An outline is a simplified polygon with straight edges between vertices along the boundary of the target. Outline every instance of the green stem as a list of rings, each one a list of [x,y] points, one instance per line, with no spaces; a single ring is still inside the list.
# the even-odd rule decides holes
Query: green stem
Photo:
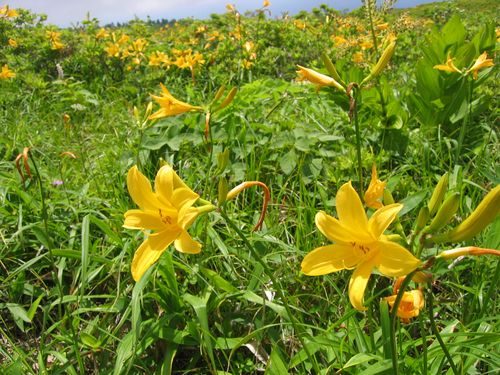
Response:
[[[359,96],[356,88],[355,94],[352,98],[353,102],[354,101],[352,109],[352,120],[351,120],[354,124],[356,136],[356,144],[358,171],[359,186],[360,192],[364,192],[363,175],[362,167],[361,144],[361,138],[359,126],[358,115],[357,111],[358,101]]]
[[[468,85],[467,92],[467,102],[468,110],[466,115],[465,115],[461,125],[458,141],[455,157],[454,164],[458,164],[459,159],[461,151],[465,137],[466,130],[471,118],[472,107],[471,103],[473,87],[473,82],[468,81],[467,87]],[[462,78],[467,80],[467,77]]]
[[[428,311],[431,329],[439,343],[444,354],[447,359],[454,374],[458,375],[459,373],[447,348],[446,345],[442,339],[437,328],[434,318],[433,307],[433,296],[432,289],[430,283],[429,284],[427,295],[427,299]]]
[[[31,160],[34,168],[40,191],[40,195],[42,208],[42,219],[44,227],[45,236],[48,242],[48,255],[52,268],[53,272],[52,276],[57,285],[61,301],[58,305],[58,310],[60,318],[62,317],[62,302],[64,294],[63,291],[62,286],[57,276],[57,267],[55,263],[55,259],[52,250],[54,246],[51,238],[49,234],[48,221],[48,217],[47,208],[45,200],[45,194],[41,177],[34,157],[32,155]]]
[[[220,207],[220,213],[221,215],[230,228],[234,230],[240,238],[252,255],[263,267],[264,271],[271,281],[276,287],[276,292],[282,301],[284,306],[293,328],[295,332],[300,332],[288,303],[285,295],[282,290],[281,283],[277,280],[269,269],[267,264],[261,257],[243,233],[233,221],[228,216],[223,207]],[[314,369],[314,373],[318,374],[321,372],[315,358],[310,352],[300,333],[299,333],[298,338]]]
[[[390,323],[391,355],[393,367],[393,374],[398,375],[399,373],[398,358],[396,341],[395,334],[395,329],[397,313],[398,309],[406,288],[407,288],[413,276],[418,270],[414,270],[414,271],[407,275],[403,281],[398,292],[397,296],[391,311],[390,318]]]
[[[419,318],[419,324],[420,332],[422,340],[422,368],[421,366],[422,375],[427,375],[427,342],[426,333],[422,316],[420,313]]]

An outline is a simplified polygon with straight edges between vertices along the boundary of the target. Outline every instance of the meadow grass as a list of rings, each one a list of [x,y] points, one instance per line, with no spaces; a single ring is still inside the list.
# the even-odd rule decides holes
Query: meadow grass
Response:
[[[0,372],[8,374],[52,373],[87,374],[185,374],[304,373],[393,374],[493,374],[500,367],[499,304],[496,289],[500,275],[499,259],[493,256],[467,256],[451,260],[437,259],[429,269],[433,280],[423,286],[426,306],[407,324],[390,312],[384,298],[393,294],[391,279],[378,273],[370,278],[365,295],[366,312],[354,309],[348,295],[350,270],[311,278],[300,271],[303,258],[315,248],[331,243],[315,227],[315,216],[320,209],[337,218],[335,194],[349,180],[361,196],[368,185],[373,162],[395,201],[405,205],[389,233],[408,236],[399,241],[407,245],[415,234],[417,217],[428,202],[440,177],[448,171],[448,195],[459,195],[459,203],[438,233],[443,233],[463,222],[498,183],[497,66],[479,71],[478,80],[432,69],[433,64],[443,64],[450,50],[464,72],[484,50],[492,56],[498,44],[492,19],[461,13],[455,4],[434,5],[438,15],[433,21],[374,9],[371,15],[362,10],[344,16],[326,7],[289,18],[270,19],[263,8],[249,15],[213,15],[210,20],[182,20],[165,28],[137,20],[124,26],[105,28],[111,35],[102,41],[94,36],[99,30],[98,20],[88,20],[79,28],[61,30],[62,50],[52,48],[46,32],[57,28],[39,23],[35,15],[21,10],[18,17],[0,19],[0,65],[8,64],[17,77],[0,80],[0,224]],[[137,208],[127,190],[127,173],[134,164],[152,181],[163,162],[170,164],[189,187],[218,208],[198,218],[188,231],[203,246],[200,255],[185,255],[170,247],[137,283],[129,273],[134,253],[146,236],[141,232],[123,229],[125,211]],[[296,63],[329,73],[322,65],[321,54],[327,52],[344,82],[362,82],[383,52],[384,44],[363,49],[357,44],[335,44],[334,36],[370,41],[370,27],[386,20],[398,35],[397,49],[386,69],[359,91],[357,106],[361,144],[357,145],[349,98],[341,91],[296,81]],[[220,86],[239,88],[231,105],[211,115],[209,138],[205,138],[205,113],[193,112],[146,122],[150,94],[158,95],[162,81],[177,99],[196,105],[211,102]],[[433,244],[416,235],[412,248],[425,262],[443,250],[463,246],[499,249],[500,220],[495,215],[486,229],[473,238],[451,244]],[[167,68],[147,65],[149,53],[176,49],[199,51],[207,62],[186,69],[172,64]],[[264,181],[272,194],[262,230],[252,231],[262,206],[263,192],[254,186],[226,203],[222,194],[242,181]],[[112,57],[106,49],[123,34],[149,41],[145,50],[128,50],[141,61],[135,66],[131,56]],[[14,160],[27,147],[29,178],[21,157],[19,173]],[[18,49],[6,46],[9,37],[18,40]],[[353,62],[353,52],[362,52],[364,61]],[[387,36],[382,28],[375,40],[382,42]],[[213,30],[226,37],[214,42]],[[226,149],[227,162],[217,161]]]

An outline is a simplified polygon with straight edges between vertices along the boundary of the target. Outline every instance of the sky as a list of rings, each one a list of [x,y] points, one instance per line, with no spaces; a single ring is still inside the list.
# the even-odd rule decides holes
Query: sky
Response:
[[[153,19],[177,19],[189,17],[203,19],[214,13],[225,13],[225,4],[232,3],[239,12],[243,13],[247,10],[254,10],[259,8],[263,5],[263,0],[9,0],[0,0],[0,6],[7,4],[12,8],[21,8],[28,9],[36,13],[42,13],[48,16],[47,22],[62,27],[73,26],[86,19],[88,12],[91,18],[97,18],[102,25],[113,22],[125,22],[135,18],[146,19],[148,15]],[[292,15],[301,10],[309,10],[323,3],[338,10],[353,9],[361,6],[361,0],[270,0],[270,6],[271,16],[278,16],[287,11]],[[432,2],[432,0],[398,0],[396,7],[409,7],[418,4]]]

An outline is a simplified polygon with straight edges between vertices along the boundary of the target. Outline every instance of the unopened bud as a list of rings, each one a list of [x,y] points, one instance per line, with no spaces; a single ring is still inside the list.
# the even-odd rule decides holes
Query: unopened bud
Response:
[[[418,233],[424,228],[429,218],[429,211],[428,207],[422,207],[419,212],[416,222],[415,227],[415,232]]]
[[[385,69],[394,53],[396,45],[396,41],[393,41],[386,47],[377,63],[372,69],[369,75],[362,81],[362,85],[378,75]]]
[[[482,248],[470,246],[469,247],[465,247],[448,250],[443,251],[435,257],[437,258],[448,259],[454,259],[462,256],[473,255],[471,256],[487,255],[491,255],[500,256],[500,250]]]
[[[459,242],[469,240],[484,229],[496,218],[500,211],[500,184],[486,195],[478,206],[464,221],[451,231],[442,235],[434,236],[430,238],[434,243],[447,242]]]
[[[391,193],[388,189],[384,189],[383,196],[384,205],[388,205],[393,204],[395,203],[394,199]]]
[[[428,204],[429,212],[431,218],[437,211],[447,191],[448,187],[448,182],[449,176],[447,171],[440,179],[437,184],[433,192]]]
[[[446,225],[450,221],[457,211],[459,206],[460,200],[460,195],[457,191],[446,198],[429,226],[427,231],[432,233],[437,231]]]
[[[323,53],[321,57],[324,64],[326,68],[332,77],[334,79],[343,86],[346,86],[345,83],[340,76],[335,66],[331,60],[326,53]]]
[[[227,181],[225,177],[221,176],[219,179],[218,186],[218,204],[221,205],[227,200],[228,186],[228,185]]]
[[[233,100],[237,92],[237,87],[233,87],[228,94],[224,100],[216,110],[221,110],[227,107]]]
[[[227,148],[222,152],[217,154],[217,168],[220,173],[222,173],[226,168],[229,162],[229,153],[230,153],[228,148]]]

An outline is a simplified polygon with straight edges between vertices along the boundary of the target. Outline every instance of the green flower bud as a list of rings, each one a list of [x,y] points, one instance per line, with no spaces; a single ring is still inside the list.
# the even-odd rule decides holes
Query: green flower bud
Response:
[[[449,176],[447,171],[440,179],[437,184],[433,192],[428,204],[429,212],[431,218],[437,211],[445,195],[448,188],[448,184]]]

